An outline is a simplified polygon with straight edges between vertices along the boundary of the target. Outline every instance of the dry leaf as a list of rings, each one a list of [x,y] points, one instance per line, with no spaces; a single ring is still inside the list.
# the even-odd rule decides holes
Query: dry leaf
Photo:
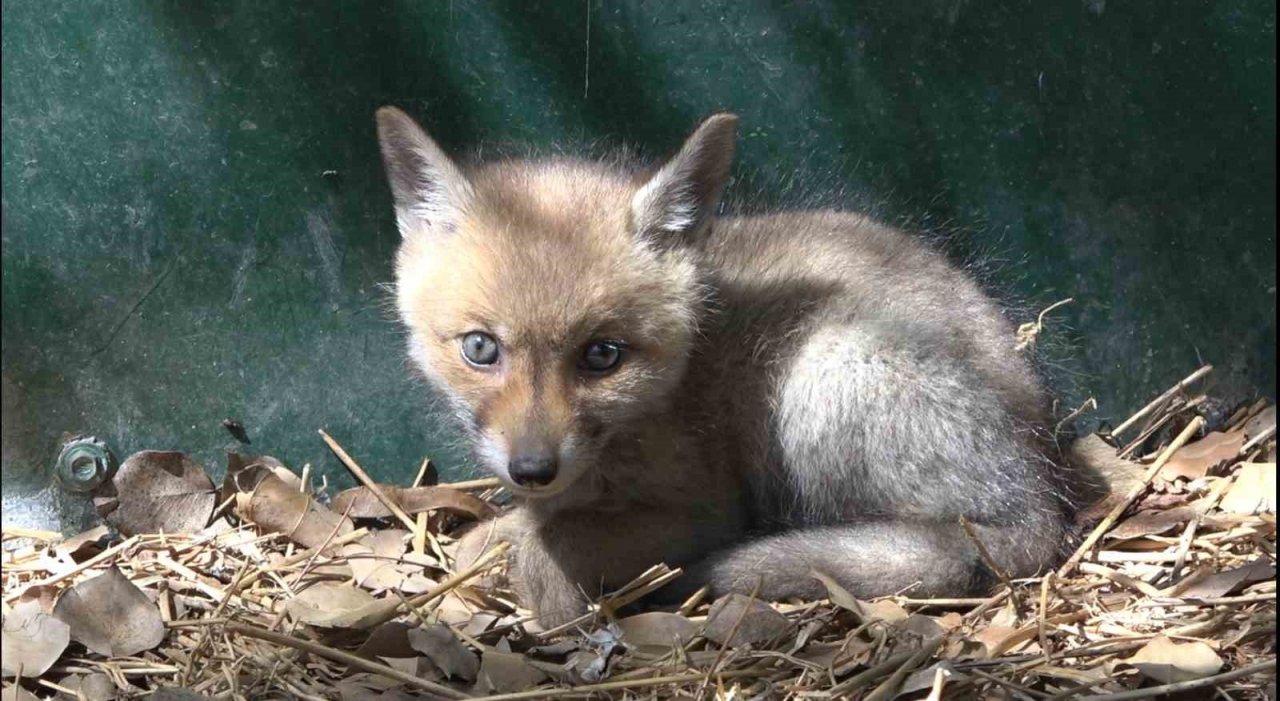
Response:
[[[40,701],[39,698],[21,686],[17,685],[4,686],[2,694],[0,692],[0,701]]]
[[[67,539],[57,544],[54,549],[58,554],[69,558],[78,563],[83,561],[99,553],[103,549],[100,545],[100,541],[110,535],[110,529],[104,525],[100,525]]]
[[[1276,577],[1276,568],[1262,557],[1244,566],[1208,575],[1183,591],[1178,595],[1185,598],[1213,598],[1232,594],[1256,582],[1271,580]]]
[[[496,510],[491,504],[463,491],[447,487],[428,486],[409,488],[403,488],[392,485],[378,485],[385,496],[410,515],[426,511],[439,509],[477,520],[483,520],[496,514]],[[386,518],[394,515],[367,487],[361,486],[335,494],[332,502],[334,510],[354,518]]]
[[[1166,637],[1160,636],[1153,639],[1126,661],[1136,667],[1147,677],[1161,683],[1173,683],[1198,679],[1213,675],[1221,669],[1224,662],[1210,646],[1201,642],[1175,643]]]
[[[1109,444],[1099,434],[1090,434],[1077,439],[1067,451],[1070,464],[1079,468],[1081,473],[1080,477],[1088,492],[1084,497],[1086,502],[1093,503],[1104,500],[1109,495],[1124,495],[1141,481],[1145,470],[1142,465],[1120,457],[1116,448]]]
[[[1168,482],[1180,477],[1191,481],[1204,477],[1213,469],[1226,462],[1237,458],[1244,441],[1243,433],[1237,432],[1233,433],[1213,432],[1202,438],[1179,449],[1160,470],[1159,477]]]
[[[444,675],[470,682],[476,680],[480,664],[476,654],[462,644],[450,628],[440,624],[430,624],[408,631],[408,640],[413,649],[423,653]]]
[[[399,621],[390,621],[374,628],[367,638],[356,651],[356,655],[370,660],[383,657],[400,658],[412,657],[416,654],[409,642],[408,633],[410,625]]]
[[[763,643],[792,634],[796,627],[794,623],[765,603],[739,594],[732,594],[717,601],[710,610],[705,626],[704,635],[718,644],[734,647],[742,645]]]
[[[1236,479],[1220,502],[1220,507],[1224,512],[1245,514],[1266,513],[1276,513],[1276,463],[1245,463],[1241,465]]]
[[[319,627],[342,628],[359,628],[374,616],[387,610],[387,602],[380,601],[364,590],[348,584],[323,582],[305,589],[286,602],[286,611],[298,621]]]
[[[1268,430],[1273,429],[1276,425],[1276,420],[1277,414],[1275,405],[1271,405],[1262,411],[1247,422],[1244,429],[1244,440],[1247,442],[1255,438]]]
[[[335,538],[352,531],[354,527],[349,519],[331,511],[306,494],[297,490],[275,475],[266,475],[258,483],[252,493],[237,495],[237,511],[241,517],[267,531],[281,533],[293,541],[308,548],[319,547]]]
[[[45,673],[59,658],[70,642],[70,629],[64,622],[43,612],[39,601],[26,601],[18,604],[3,620],[2,644],[0,648],[1,667],[4,677],[37,677]]]
[[[1107,537],[1113,539],[1129,539],[1162,534],[1179,527],[1192,520],[1197,515],[1197,508],[1190,506],[1184,506],[1171,509],[1161,510],[1142,511],[1124,520],[1108,533]]]
[[[101,673],[92,673],[83,675],[77,674],[68,676],[60,681],[59,685],[74,693],[70,694],[60,692],[56,698],[67,701],[111,701],[119,696],[119,691],[115,684],[107,674]]]
[[[882,621],[888,623],[897,623],[908,619],[907,611],[895,603],[889,600],[883,600],[875,602],[865,602],[857,600],[853,595],[831,577],[817,570],[810,570],[810,576],[819,580],[824,586],[832,603],[855,614],[861,622],[872,621]]]
[[[110,483],[94,501],[100,515],[124,535],[167,533],[196,533],[207,524],[217,503],[217,493],[212,482],[201,465],[183,453],[168,451],[141,451],[129,457],[120,467]]]
[[[270,475],[275,475],[296,491],[304,491],[301,479],[279,460],[270,456],[228,452],[226,472],[219,497],[219,503],[231,498],[239,493],[251,493],[263,479]]]
[[[474,690],[485,694],[504,693],[528,690],[545,680],[546,674],[528,664],[522,655],[490,649],[483,655]]]
[[[1019,628],[1009,626],[989,625],[976,632],[971,636],[972,640],[981,644],[985,649],[985,657],[989,658],[1004,653],[1012,646],[1012,642],[1020,631]]]
[[[631,616],[622,619],[617,622],[623,641],[629,645],[640,646],[653,646],[667,648],[684,645],[698,633],[698,625],[686,618],[678,614],[654,611]]]
[[[407,531],[396,529],[388,529],[374,532],[360,541],[343,547],[343,552],[352,569],[356,585],[373,590],[379,590],[395,588],[407,591],[408,588],[401,586],[406,578],[422,570],[421,566],[401,562],[401,557],[406,552],[405,539]]]
[[[54,615],[70,627],[71,637],[94,652],[107,657],[121,657],[133,655],[158,646],[164,638],[165,628],[157,605],[148,598],[146,594],[117,569],[113,567],[101,575],[80,583],[63,594],[55,606]]]

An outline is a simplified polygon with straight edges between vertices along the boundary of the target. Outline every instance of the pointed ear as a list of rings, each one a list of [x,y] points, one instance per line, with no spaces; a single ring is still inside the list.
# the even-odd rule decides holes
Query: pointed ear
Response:
[[[378,136],[384,165],[393,195],[399,230],[406,239],[424,232],[448,230],[456,223],[458,216],[472,196],[472,187],[462,173],[437,144],[407,114],[396,108],[387,106],[379,109],[376,114]]]
[[[678,153],[661,167],[634,195],[631,204],[633,225],[638,236],[664,245],[674,237],[693,236],[705,226],[713,214],[729,174],[734,156],[738,117],[729,113],[719,113],[704,119],[686,140]]]

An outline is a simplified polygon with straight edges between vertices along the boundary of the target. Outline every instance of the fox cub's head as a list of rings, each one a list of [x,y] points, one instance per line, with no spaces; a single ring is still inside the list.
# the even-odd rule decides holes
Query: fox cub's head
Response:
[[[669,395],[682,376],[693,339],[702,293],[689,245],[708,225],[732,163],[737,117],[723,113],[704,120],[672,159],[644,178],[600,163],[569,161],[506,161],[463,170],[405,113],[387,106],[377,113],[379,139],[403,240],[396,263],[398,309],[410,332],[410,354],[432,382],[442,390],[472,438],[476,459],[523,497],[556,495],[610,457],[600,451],[613,432],[666,407]]]

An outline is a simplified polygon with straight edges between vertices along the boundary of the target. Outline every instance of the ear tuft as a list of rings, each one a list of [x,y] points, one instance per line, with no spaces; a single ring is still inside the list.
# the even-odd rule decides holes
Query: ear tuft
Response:
[[[394,200],[399,230],[406,239],[422,233],[448,230],[472,196],[471,186],[462,173],[443,151],[411,117],[395,107],[385,106],[378,110],[375,117],[382,156]]]
[[[668,161],[637,191],[632,200],[632,220],[636,234],[643,239],[662,244],[670,242],[673,237],[687,238],[696,236],[710,220],[729,175],[735,151],[738,117],[730,113],[718,113],[704,119],[686,140],[677,154]]]

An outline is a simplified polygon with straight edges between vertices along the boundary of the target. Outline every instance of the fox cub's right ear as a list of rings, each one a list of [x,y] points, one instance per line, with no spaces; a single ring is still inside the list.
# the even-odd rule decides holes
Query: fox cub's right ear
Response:
[[[376,118],[380,148],[393,196],[399,230],[404,238],[450,230],[472,196],[472,187],[463,174],[436,143],[404,111],[386,105],[377,111]]]

